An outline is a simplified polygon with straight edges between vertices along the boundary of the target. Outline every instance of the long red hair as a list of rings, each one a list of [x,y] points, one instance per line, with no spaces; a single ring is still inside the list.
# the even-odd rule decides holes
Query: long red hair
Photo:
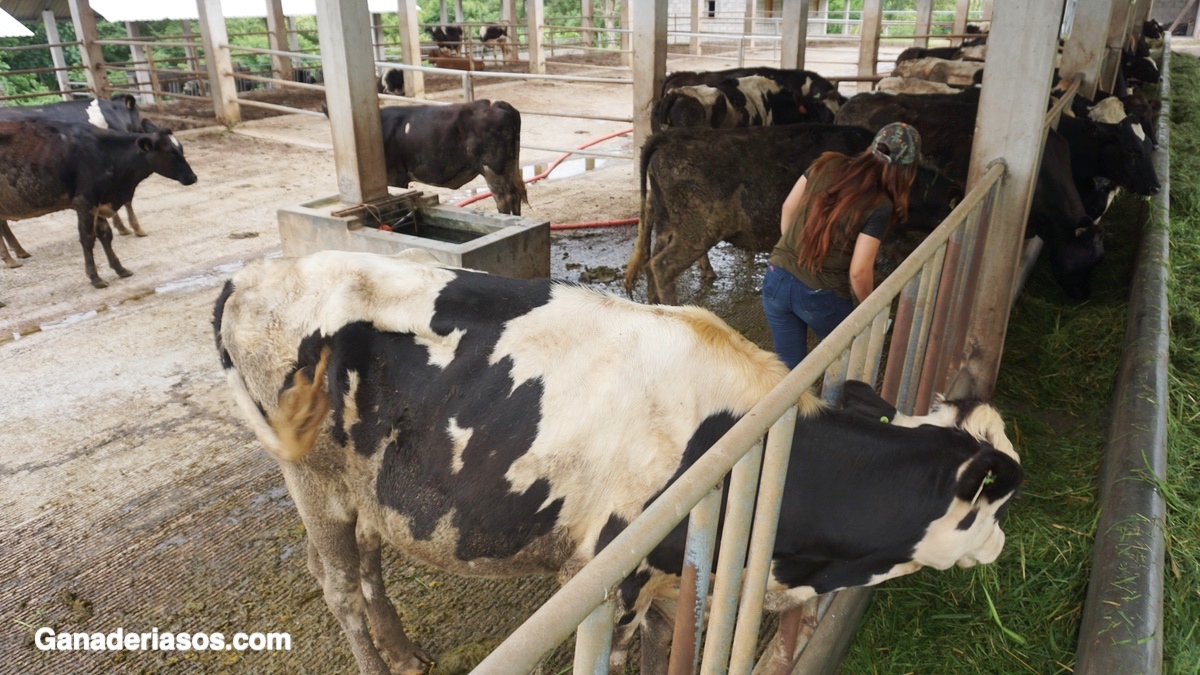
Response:
[[[870,148],[851,158],[836,152],[824,152],[812,165],[808,175],[815,178],[825,171],[835,171],[825,190],[818,194],[810,189],[805,192],[801,206],[808,205],[807,216],[801,233],[798,266],[812,271],[820,271],[823,262],[836,238],[849,239],[869,212],[874,209],[882,195],[890,198],[893,206],[892,221],[905,222],[908,217],[909,192],[917,172],[917,164],[889,164],[876,157]],[[830,166],[840,160],[845,162],[840,166]]]

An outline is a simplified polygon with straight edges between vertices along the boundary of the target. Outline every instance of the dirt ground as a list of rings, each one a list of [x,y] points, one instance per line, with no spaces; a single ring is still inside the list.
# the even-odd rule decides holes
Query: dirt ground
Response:
[[[146,237],[117,237],[116,252],[135,276],[122,280],[101,264],[108,289],[92,289],[84,274],[72,214],[60,213],[11,225],[31,256],[20,269],[0,269],[0,372],[0,426],[7,434],[0,455],[0,647],[5,671],[66,673],[185,672],[322,673],[354,671],[352,656],[304,563],[304,531],[279,474],[234,411],[212,344],[211,308],[222,281],[247,261],[280,254],[275,209],[335,192],[328,128],[320,117],[293,115],[247,122],[234,132],[205,130],[180,133],[187,156],[200,180],[189,188],[155,176],[143,184],[135,201]],[[452,577],[387,553],[385,568],[389,591],[412,636],[439,660],[436,673],[465,672],[555,591],[551,579],[492,580]],[[633,162],[626,160],[572,160],[560,176],[530,186],[527,215],[560,223],[629,218],[639,210]],[[33,631],[45,625],[60,631],[288,631],[293,648],[286,652],[41,652],[33,646]],[[680,300],[710,307],[757,343],[770,346],[757,295],[763,259],[722,245],[711,254],[719,280],[702,284],[693,270],[681,279]],[[554,234],[552,245],[552,276],[616,292],[635,229],[628,226]],[[506,82],[480,87],[479,95],[510,101],[521,110],[569,109],[598,114],[629,115],[629,85]],[[567,148],[629,125],[525,115],[523,143]],[[555,153],[525,150],[521,159],[531,173]],[[424,188],[451,202],[483,184],[479,180],[458,191]],[[629,153],[628,136],[596,146],[604,151]],[[672,70],[699,64],[673,60]],[[490,198],[471,207],[494,210]],[[552,663],[565,661],[568,643]]]

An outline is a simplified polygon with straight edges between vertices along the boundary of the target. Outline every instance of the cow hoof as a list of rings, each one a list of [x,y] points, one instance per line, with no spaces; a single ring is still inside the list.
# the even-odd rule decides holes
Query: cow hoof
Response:
[[[96,278],[91,280],[91,284],[98,289],[102,289],[108,287],[108,283],[102,279]]]
[[[120,228],[117,229],[119,235],[122,236],[128,236],[130,233],[130,231],[126,229]]]
[[[17,260],[13,259],[9,259],[5,261],[6,266],[10,268],[18,268],[23,266],[23,264]]]
[[[147,233],[139,229],[134,231],[137,237],[143,237],[147,236]]]
[[[133,272],[127,269],[123,268],[117,268],[114,270],[121,278],[126,278],[132,276]]]

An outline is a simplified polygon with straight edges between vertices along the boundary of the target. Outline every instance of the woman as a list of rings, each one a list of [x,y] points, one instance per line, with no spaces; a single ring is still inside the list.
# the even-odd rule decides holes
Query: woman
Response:
[[[883,236],[893,222],[907,221],[909,192],[916,175],[920,154],[920,137],[915,128],[900,122],[882,127],[867,150],[853,157],[830,151],[820,156],[796,183],[783,204],[780,224],[782,236],[772,252],[763,282],[763,306],[774,339],[775,351],[789,368],[794,368],[807,353],[807,331],[809,327],[823,340],[874,288],[874,262]]]

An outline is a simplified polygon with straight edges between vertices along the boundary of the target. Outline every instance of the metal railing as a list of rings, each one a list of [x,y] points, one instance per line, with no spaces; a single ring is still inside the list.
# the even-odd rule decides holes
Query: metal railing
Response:
[[[819,380],[824,379],[823,396],[835,399],[847,377],[874,383],[883,351],[888,314],[893,300],[900,299],[884,380],[899,382],[894,401],[903,412],[920,413],[914,384],[932,370],[940,378],[928,378],[940,391],[960,354],[965,331],[944,329],[965,325],[982,248],[977,240],[981,222],[989,220],[1005,168],[998,160],[988,168],[976,187],[923,243],[776,387],[604,549],[478,666],[479,673],[531,672],[543,657],[577,629],[575,672],[607,672],[606,656],[611,647],[614,590],[683,518],[691,513],[684,578],[676,623],[678,640],[672,650],[672,672],[693,672],[686,662],[695,659],[704,609],[723,479],[732,471],[726,519],[704,642],[704,672],[749,672],[753,664],[761,618],[761,610],[797,410],[795,402]],[[794,611],[819,613],[833,601],[827,598]],[[942,337],[936,343],[929,338],[935,330]]]
[[[0,107],[7,102],[44,97],[59,97],[63,100],[70,100],[74,95],[89,96],[91,91],[85,87],[81,89],[74,89],[75,82],[69,82],[69,76],[60,76],[59,73],[81,72],[85,69],[81,65],[56,66],[0,71]],[[54,73],[53,88],[47,91],[8,95],[3,84],[3,78],[18,75],[41,75]],[[47,49],[53,52],[64,47],[81,45],[77,40],[70,42],[59,42],[30,45],[8,46],[0,47],[0,53]],[[68,85],[64,88],[64,82]]]

